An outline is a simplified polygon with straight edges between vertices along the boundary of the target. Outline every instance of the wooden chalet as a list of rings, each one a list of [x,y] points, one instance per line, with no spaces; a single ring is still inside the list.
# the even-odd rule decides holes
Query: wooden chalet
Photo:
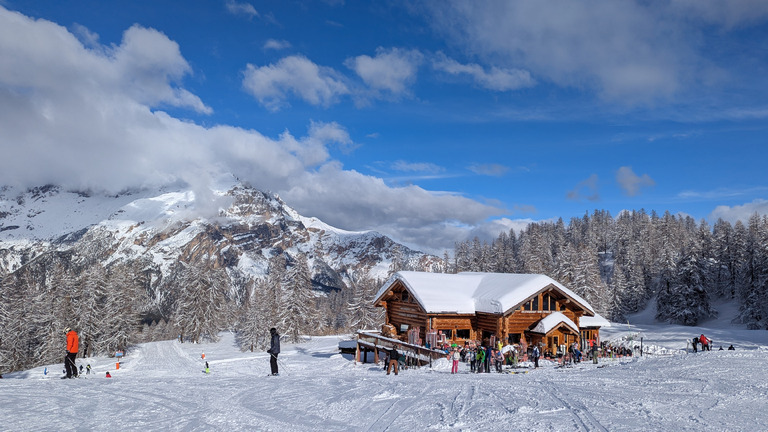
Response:
[[[582,317],[593,317],[596,313],[585,300],[561,284],[542,274],[469,273],[450,274],[402,271],[395,274],[383,285],[375,297],[374,304],[386,309],[386,326],[394,331],[394,336],[406,340],[419,339],[432,346],[442,342],[462,344],[466,341],[475,340],[494,344],[498,341],[526,346],[541,344],[545,352],[556,353],[561,346],[581,341],[579,324]],[[599,327],[590,328],[589,338],[599,338]]]

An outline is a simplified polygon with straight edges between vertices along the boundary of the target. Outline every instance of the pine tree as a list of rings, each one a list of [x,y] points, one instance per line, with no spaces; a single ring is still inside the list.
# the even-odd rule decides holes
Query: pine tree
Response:
[[[229,286],[228,279],[222,269],[215,270],[179,262],[181,274],[178,283],[179,297],[177,301],[174,315],[176,319],[174,323],[185,339],[198,344],[203,338],[214,341],[218,340],[218,334],[223,319],[222,314]]]
[[[716,315],[715,311],[711,308],[708,295],[703,284],[701,272],[700,252],[694,247],[690,247],[681,257],[676,266],[677,272],[670,279],[669,283],[659,292],[657,317],[666,321],[687,325],[696,325],[702,320]]]
[[[309,330],[309,324],[316,322],[318,318],[315,313],[315,299],[312,289],[312,285],[306,258],[303,254],[299,254],[294,260],[293,264],[286,273],[281,301],[280,324],[283,333],[291,343],[301,342],[301,334]]]
[[[713,237],[712,252],[715,262],[715,267],[713,270],[712,291],[716,297],[726,298],[731,299],[735,297],[735,289],[734,284],[736,271],[733,253],[735,248],[732,244],[733,238],[733,227],[728,223],[719,218],[713,228]]]
[[[373,303],[377,290],[378,283],[372,279],[365,277],[357,277],[351,283],[351,287],[354,292],[353,298],[349,301],[348,306],[350,321],[350,325],[353,330],[368,329],[378,329],[383,323],[383,310],[379,307],[375,307]]]

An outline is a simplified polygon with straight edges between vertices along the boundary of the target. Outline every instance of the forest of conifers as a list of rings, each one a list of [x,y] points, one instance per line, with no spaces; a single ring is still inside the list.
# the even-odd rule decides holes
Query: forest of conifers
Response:
[[[581,218],[573,218],[567,225],[562,221],[531,224],[519,233],[503,233],[491,243],[482,243],[477,239],[456,245],[452,271],[465,271],[541,273],[551,276],[586,299],[597,312],[612,320],[621,321],[628,314],[642,310],[655,301],[657,321],[693,325],[718,314],[712,304],[722,301],[738,301],[739,311],[738,316],[726,317],[751,329],[766,328],[768,312],[768,216],[753,215],[746,225],[739,221],[733,224],[719,219],[712,227],[705,221],[697,222],[689,216],[674,216],[668,212],[661,216],[641,211],[624,211],[615,218],[605,211],[596,211]]]

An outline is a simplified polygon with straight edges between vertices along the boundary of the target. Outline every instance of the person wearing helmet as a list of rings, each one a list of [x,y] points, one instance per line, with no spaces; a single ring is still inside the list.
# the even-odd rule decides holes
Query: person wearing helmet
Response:
[[[75,360],[79,350],[79,338],[77,332],[69,328],[65,328],[66,340],[66,346],[65,369],[66,374],[63,378],[70,378],[77,377],[78,373]]]

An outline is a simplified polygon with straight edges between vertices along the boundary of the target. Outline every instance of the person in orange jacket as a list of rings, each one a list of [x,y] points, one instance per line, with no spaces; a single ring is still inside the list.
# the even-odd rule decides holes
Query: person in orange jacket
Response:
[[[77,377],[78,373],[75,360],[79,350],[79,338],[77,332],[69,328],[65,329],[67,346],[66,350],[65,367],[66,375],[62,378],[70,378]]]

